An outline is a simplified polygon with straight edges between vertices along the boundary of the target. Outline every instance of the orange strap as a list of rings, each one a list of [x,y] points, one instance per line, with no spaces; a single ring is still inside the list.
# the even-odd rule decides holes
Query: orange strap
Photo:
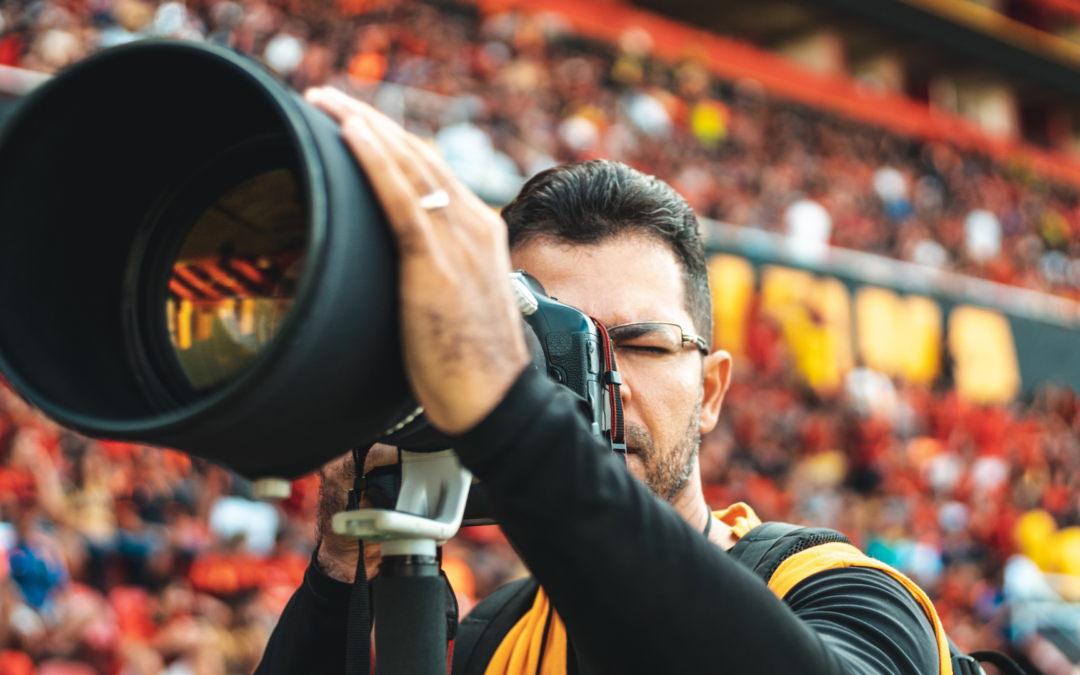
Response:
[[[567,675],[567,637],[564,624],[553,609],[542,587],[537,593],[533,606],[513,627],[502,641],[485,671],[485,675],[531,675],[538,672],[542,675]],[[541,669],[537,670],[542,655],[543,661]],[[545,644],[545,626],[548,630]],[[548,626],[549,613],[552,618]]]
[[[532,675],[537,672],[538,661],[543,658],[540,675],[566,675],[567,636],[564,625],[557,613],[551,607],[549,599],[541,587],[537,593],[533,606],[513,627],[500,644],[484,675]],[[736,503],[721,511],[716,511],[713,515],[729,526],[737,537],[742,537],[753,528],[762,523],[751,508],[743,503]],[[551,622],[547,634],[547,643],[543,643],[549,611],[551,615]]]
[[[738,502],[721,511],[716,511],[712,514],[731,529],[736,538],[742,538],[752,529],[762,524],[762,522],[750,506],[742,502]]]
[[[940,675],[952,675],[951,657],[946,635],[932,602],[918,586],[904,575],[891,567],[864,554],[852,545],[840,543],[828,543],[808,549],[794,555],[783,562],[770,579],[768,587],[782,600],[799,582],[819,572],[845,567],[861,567],[877,569],[890,575],[902,584],[917,600],[932,623],[937,640],[939,653]]]

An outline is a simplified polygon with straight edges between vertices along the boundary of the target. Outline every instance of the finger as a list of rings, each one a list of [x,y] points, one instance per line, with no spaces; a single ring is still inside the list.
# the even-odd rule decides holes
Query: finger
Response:
[[[407,133],[400,125],[384,115],[372,106],[349,96],[340,90],[332,87],[324,87],[308,91],[309,100],[342,122],[350,115],[357,114],[363,115],[374,127],[381,127],[385,122],[388,126],[388,131]]]
[[[422,163],[429,178],[429,188],[419,194],[427,194],[435,189],[435,184],[447,190],[456,198],[473,202],[474,206],[482,203],[470,189],[461,182],[434,148],[406,130],[375,108],[355,99],[332,87],[323,87],[308,90],[305,94],[306,99],[342,123],[350,115],[361,115],[381,138],[395,138],[403,145],[411,150],[413,155],[412,161]]]
[[[488,208],[453,172],[433,148],[372,107],[331,87],[308,91],[307,98],[344,123],[351,117],[360,117],[366,121],[376,137],[383,143],[420,196],[428,195],[441,188],[447,191],[451,198],[451,206],[427,211],[428,222],[432,224],[432,233],[445,229],[439,226],[454,223],[459,243],[473,244],[465,233],[486,229],[482,220],[475,217],[475,210]],[[454,218],[454,212],[470,214],[462,218]],[[503,228],[500,220],[497,227]]]
[[[445,186],[440,178],[408,142],[408,138],[412,134],[402,133],[394,133],[393,129],[372,125],[375,134],[384,144],[390,154],[414,186],[418,195],[425,196]]]
[[[324,87],[308,90],[305,94],[305,98],[311,103],[336,119],[343,124],[350,115],[362,115],[379,135],[407,136],[411,135],[400,125],[370,105],[349,96],[343,92],[333,87]]]
[[[388,150],[384,142],[376,136],[368,123],[357,114],[347,118],[342,129],[343,137],[356,156],[372,184],[390,222],[403,257],[429,254],[434,237],[431,219],[418,203],[419,195],[416,189]]]
[[[305,100],[340,122],[355,110],[351,104],[354,100],[337,90],[327,87],[318,87],[306,90],[304,94]]]
[[[481,201],[475,195],[453,171],[433,146],[416,136],[407,132],[400,136],[400,141],[413,153],[415,160],[423,166],[427,174],[432,176],[433,180],[457,199],[464,200],[474,200],[478,205]]]
[[[421,163],[426,169],[426,173],[433,178],[445,178],[443,172],[434,169],[433,164],[437,163],[445,165],[434,150],[426,143],[374,107],[353,99],[336,89],[327,88],[317,93],[320,98],[343,119],[350,115],[360,115],[365,119],[379,137],[387,141],[403,156],[407,155],[411,163]],[[429,180],[429,187],[434,188],[434,180]]]
[[[348,96],[338,89],[328,88],[310,89],[304,94],[307,100],[337,119],[343,124],[352,116],[360,116],[368,123],[414,186],[418,195],[426,195],[441,187],[446,187],[439,172],[433,171],[429,161],[418,153],[418,146],[423,146],[423,142],[402,128],[392,120],[371,107]]]
[[[416,156],[415,160],[422,161],[427,168],[429,174],[439,179],[440,186],[446,189],[453,188],[454,193],[465,193],[472,195],[471,191],[460,182],[436,151],[431,146],[407,131],[394,121],[372,106],[352,98],[331,86],[309,91],[309,100],[336,118],[342,120],[352,114],[362,115],[380,137],[395,137]]]
[[[402,147],[408,149],[413,161],[422,163],[428,174],[434,178],[440,187],[461,194],[474,194],[457,177],[434,148],[428,143],[403,128],[394,121],[376,109],[359,101],[348,100],[354,105],[340,99],[348,98],[336,90],[326,92],[327,98],[343,109],[362,116],[381,137],[392,137]]]

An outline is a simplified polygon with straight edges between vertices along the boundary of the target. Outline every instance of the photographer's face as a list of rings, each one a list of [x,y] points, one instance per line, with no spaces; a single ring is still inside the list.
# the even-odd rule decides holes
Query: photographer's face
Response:
[[[703,358],[698,350],[688,346],[674,361],[657,364],[626,360],[619,362],[628,450],[627,465],[632,474],[644,482],[656,496],[673,503],[690,483],[697,484],[697,451],[700,435],[714,428],[729,379],[731,359],[724,351]],[[674,322],[682,325],[687,332],[699,333],[686,308],[681,268],[672,250],[660,240],[643,234],[628,234],[592,246],[541,239],[522,244],[512,251],[512,264],[536,277],[550,295],[602,321],[607,327],[642,321]]]

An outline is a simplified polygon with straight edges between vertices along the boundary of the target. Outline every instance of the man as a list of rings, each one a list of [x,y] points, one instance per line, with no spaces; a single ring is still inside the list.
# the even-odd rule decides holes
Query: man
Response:
[[[313,90],[306,97],[343,123],[343,134],[374,184],[393,227],[400,253],[404,358],[411,385],[432,424],[455,438],[459,457],[487,486],[504,531],[536,577],[493,593],[462,622],[453,655],[453,672],[510,675],[541,673],[923,673],[950,672],[939,622],[921,591],[834,538],[825,555],[795,553],[767,575],[756,575],[724,551],[755,541],[759,520],[741,504],[715,517],[702,497],[697,461],[698,437],[715,427],[731,373],[731,357],[723,351],[710,352],[711,309],[702,242],[695,216],[671,187],[618,163],[598,161],[555,168],[532,179],[499,219],[466,190],[427,147],[373,110],[332,90]],[[626,468],[596,443],[568,392],[531,368],[506,275],[518,267],[537,277],[551,295],[597,318],[612,330],[620,375],[628,451]],[[328,516],[344,507],[351,469],[345,460],[324,474],[319,554],[279,623],[258,673],[343,672],[349,591],[360,546],[329,531]],[[449,205],[425,210],[422,198],[441,189],[449,193]],[[378,548],[364,546],[369,578],[377,572]]]

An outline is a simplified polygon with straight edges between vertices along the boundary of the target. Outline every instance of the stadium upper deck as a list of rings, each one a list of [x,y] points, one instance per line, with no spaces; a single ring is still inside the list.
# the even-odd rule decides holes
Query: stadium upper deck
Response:
[[[971,120],[992,138],[1020,140],[1074,157],[1080,130],[1080,4],[1072,0],[765,0],[761,2],[700,3],[693,0],[636,0],[635,4],[720,34],[733,36],[785,56],[818,73],[850,79],[862,85],[902,96],[917,107],[952,113]],[[898,130],[896,123],[881,119]]]
[[[940,0],[952,13],[926,9],[939,0],[875,0],[864,5],[901,4],[914,14],[910,24],[867,13],[863,4],[848,12],[825,6],[847,0],[770,0],[762,2],[702,3],[694,0],[622,2],[581,3],[576,0],[475,0],[487,12],[516,8],[550,11],[566,19],[580,34],[617,44],[628,30],[647,35],[653,56],[674,63],[692,59],[706,63],[715,76],[732,82],[746,77],[759,83],[771,94],[922,140],[939,141],[989,155],[1000,161],[1020,163],[1049,178],[1080,186],[1080,46],[966,0]],[[969,25],[960,21],[966,13],[980,17]]]
[[[489,0],[441,7],[445,30],[423,45],[400,37],[399,23],[413,11],[414,3],[357,1],[237,4],[225,1],[189,4],[118,0],[109,4],[36,5],[5,10],[0,40],[0,63],[54,72],[95,49],[143,37],[177,37],[223,43],[264,62],[296,88],[327,82],[370,98],[399,118],[407,113],[416,130],[464,156],[494,147],[499,162],[458,162],[464,170],[498,166],[505,175],[491,203],[511,197],[522,179],[550,163],[596,156],[616,157],[673,182],[702,214],[726,222],[791,233],[787,208],[804,196],[816,201],[828,221],[820,235],[832,245],[885,255],[1073,298],[1080,286],[1080,217],[1075,186],[1080,185],[1080,159],[985,132],[974,122],[893,91],[875,89],[842,73],[816,72],[748,42],[740,42],[619,2],[584,3],[577,0]],[[541,31],[541,39],[515,37]]]

